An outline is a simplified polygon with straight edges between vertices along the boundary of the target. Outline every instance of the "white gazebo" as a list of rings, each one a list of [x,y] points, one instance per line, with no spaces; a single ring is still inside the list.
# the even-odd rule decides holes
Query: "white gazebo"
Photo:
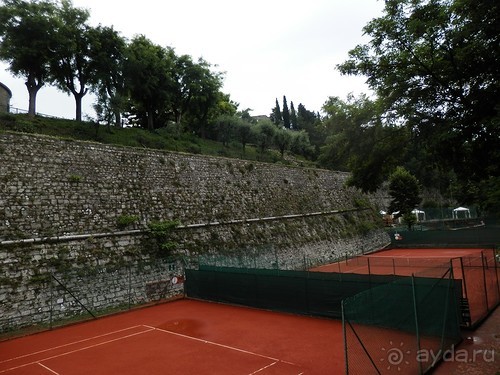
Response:
[[[458,220],[460,212],[461,213],[463,213],[463,217],[466,218],[470,218],[470,210],[467,208],[463,207],[459,207],[454,209],[453,210],[453,218]]]
[[[420,221],[425,221],[426,219],[425,212],[417,209],[415,209],[411,212],[416,216],[417,220],[417,222]]]

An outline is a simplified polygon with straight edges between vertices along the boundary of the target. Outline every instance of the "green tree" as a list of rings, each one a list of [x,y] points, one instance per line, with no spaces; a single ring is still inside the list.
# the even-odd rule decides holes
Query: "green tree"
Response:
[[[365,94],[357,98],[349,96],[346,102],[336,97],[331,97],[325,104],[323,108],[326,114],[324,121],[325,132],[328,136],[325,144],[321,149],[319,160],[321,165],[328,168],[352,172],[348,183],[365,191],[375,191],[388,177],[391,172],[404,158],[408,151],[408,143],[410,139],[406,128],[401,128],[384,124],[379,109],[378,103],[369,99]]]
[[[189,55],[184,55],[177,57],[171,49],[172,56],[175,62],[173,71],[174,85],[174,93],[172,99],[172,111],[174,115],[174,120],[177,124],[181,124],[183,116],[187,114],[192,118],[202,119],[207,122],[208,115],[211,107],[216,107],[218,99],[217,93],[222,85],[222,74],[212,72],[210,64],[201,58],[195,63]],[[199,129],[192,129],[201,133],[205,131]],[[195,113],[195,111],[200,111],[200,113]]]
[[[223,73],[219,72],[213,72],[211,68],[211,64],[200,58],[184,75],[187,86],[187,98],[189,98],[186,116],[187,121],[190,125],[190,129],[205,139],[208,126],[220,115],[228,110],[233,114],[234,110],[227,95],[221,92],[223,77]],[[224,103],[224,108],[219,104]]]
[[[292,132],[292,136],[290,148],[292,152],[296,154],[301,155],[307,158],[311,159],[315,156],[314,148],[311,144],[309,138],[308,133],[303,130]]]
[[[292,136],[289,130],[285,128],[281,128],[276,130],[274,136],[274,143],[277,147],[280,152],[282,159],[284,156],[284,154],[286,150],[288,150],[292,141]]]
[[[50,64],[54,57],[53,52],[57,44],[54,32],[57,28],[57,6],[51,1],[40,1],[4,0],[0,10],[0,59],[7,62],[10,70],[14,76],[26,78],[25,84],[29,95],[29,108],[28,112],[31,117],[36,115],[36,102],[37,94],[44,84],[50,82]]]
[[[439,164],[442,170],[453,170],[464,185],[481,185],[483,181],[500,175],[500,137],[498,137],[500,100],[500,35],[498,28],[500,17],[500,6],[493,0],[386,0],[383,16],[373,20],[365,26],[364,31],[372,40],[367,44],[358,46],[349,52],[349,59],[338,67],[343,74],[366,75],[368,83],[381,100],[385,117],[394,119],[394,124],[404,124],[410,129],[414,138],[427,145],[428,165]],[[467,198],[471,200],[478,199],[478,195]]]
[[[174,62],[173,63],[171,52],[153,43],[143,35],[135,37],[128,46],[126,53],[126,58],[124,68],[126,84],[128,88],[129,94],[136,111],[145,113],[147,123],[142,125],[151,130],[155,129],[155,116],[164,110],[171,99],[172,89],[174,85],[172,73]]]
[[[392,197],[389,208],[390,212],[395,212],[399,211],[402,215],[411,214],[411,211],[416,208],[421,201],[419,183],[416,177],[402,167],[397,167],[389,178],[389,195]]]
[[[62,0],[57,13],[59,22],[56,33],[58,42],[54,49],[55,51],[55,58],[51,60],[50,72],[53,80],[58,88],[62,91],[74,96],[76,107],[76,121],[82,121],[82,99],[89,92],[89,87],[96,82],[95,69],[91,58],[93,45],[92,44],[91,28],[87,23],[90,16],[89,11],[81,8],[75,8],[70,0]]]
[[[250,112],[252,112],[252,109],[248,108],[245,109],[237,112],[237,115],[243,120],[251,124],[254,124],[258,122],[251,116]]]
[[[291,128],[294,130],[300,130],[298,126],[298,120],[296,111],[294,107],[293,100],[290,104],[290,120]]]
[[[350,164],[355,156],[355,152],[359,145],[365,129],[375,124],[376,119],[376,115],[373,104],[365,95],[357,98],[349,96],[346,102],[337,97],[330,97],[323,107],[326,116],[324,120],[324,125],[328,136],[325,144],[321,149],[319,160],[322,166],[332,169],[347,171],[351,168]]]
[[[123,76],[125,58],[126,42],[112,27],[105,27],[100,26],[90,30],[90,35],[92,47],[90,51],[90,57],[92,60],[95,71],[95,78],[93,90],[98,94],[98,100],[95,107],[97,114],[109,124],[114,117],[115,127],[121,127],[121,114],[125,109],[127,93],[125,89],[124,74]]]
[[[316,157],[319,153],[320,147],[323,146],[325,139],[325,135],[322,128],[322,123],[320,118],[314,112],[307,110],[305,106],[301,102],[297,109],[297,119],[298,129],[304,130],[308,133],[310,141],[315,150]]]
[[[290,129],[291,125],[290,114],[287,102],[286,96],[283,96],[283,109],[282,113],[283,125],[286,129]]]
[[[272,110],[272,113],[270,114],[270,118],[273,123],[277,125],[279,125],[283,123],[282,113],[280,107],[277,97],[276,100],[275,106]]]
[[[252,128],[252,124],[247,121],[242,119],[242,120],[236,123],[235,132],[235,136],[238,141],[242,144],[243,152],[245,153],[247,144],[252,141],[252,135],[253,137]]]
[[[233,138],[236,129],[242,120],[237,117],[229,115],[222,115],[217,118],[215,125],[218,140],[222,142],[225,148]]]
[[[253,132],[252,136],[256,143],[260,151],[261,155],[270,147],[273,145],[274,137],[277,130],[278,130],[275,124],[274,124],[269,120],[260,120],[258,124],[252,127]]]

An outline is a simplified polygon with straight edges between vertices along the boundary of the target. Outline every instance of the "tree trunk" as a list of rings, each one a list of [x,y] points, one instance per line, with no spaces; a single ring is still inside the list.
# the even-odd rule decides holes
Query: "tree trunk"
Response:
[[[38,91],[40,90],[43,85],[43,82],[39,79],[38,83],[34,77],[30,75],[25,83],[26,86],[29,94],[29,104],[28,115],[31,117],[35,117],[36,113],[36,100]]]
[[[82,120],[82,96],[78,95],[75,95],[76,109],[76,114],[75,118],[77,122],[81,122]]]
[[[70,87],[70,91],[71,91],[75,99],[76,107],[76,114],[75,118],[77,122],[81,122],[82,120],[82,100],[88,91],[88,89],[84,88],[83,89],[84,85],[82,83],[80,91],[76,91],[74,88]]]
[[[153,112],[155,112],[151,109],[150,108],[147,112],[147,121],[148,121],[147,125],[147,129],[151,131],[154,130],[154,121]]]
[[[29,96],[29,104],[28,115],[31,117],[35,117],[36,113],[36,100],[38,89],[28,88]]]
[[[115,110],[114,113],[115,123],[115,127],[118,128],[122,128],[121,117],[121,112],[119,110]]]

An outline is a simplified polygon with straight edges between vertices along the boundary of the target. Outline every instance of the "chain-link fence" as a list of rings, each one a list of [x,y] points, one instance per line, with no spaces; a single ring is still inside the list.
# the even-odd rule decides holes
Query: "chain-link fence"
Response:
[[[360,293],[343,301],[343,318],[346,370],[346,374],[391,374],[395,373],[422,374],[432,368],[448,349],[460,341],[460,328],[461,320],[459,306],[462,293],[461,282],[454,279],[452,267],[449,267],[443,274],[441,266],[413,276],[396,280],[391,283],[373,288]]]
[[[3,285],[0,288],[9,288],[8,292],[0,291],[5,297],[0,307],[0,333],[8,332],[25,328],[33,330],[44,329],[74,321],[83,320],[110,313],[129,309],[135,306],[170,298],[183,293],[183,268],[181,262],[177,260],[160,260],[162,261],[136,263],[115,267],[104,266],[82,269],[75,269],[65,272],[46,272],[30,278],[30,282],[21,286]]]

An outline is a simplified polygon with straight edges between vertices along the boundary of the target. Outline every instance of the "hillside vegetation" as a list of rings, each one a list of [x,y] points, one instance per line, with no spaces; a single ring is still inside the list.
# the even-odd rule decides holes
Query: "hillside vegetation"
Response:
[[[177,132],[172,128],[167,127],[151,131],[136,127],[122,128],[109,127],[90,122],[78,122],[73,120],[38,117],[32,118],[26,115],[0,114],[0,132],[8,131],[46,135],[66,139],[70,139],[131,147],[146,148],[225,157],[301,166],[314,167],[314,163],[291,153],[285,154],[283,158],[278,150],[267,149],[263,152],[254,145],[246,145],[244,151],[241,144],[237,142],[230,142],[225,145],[221,142],[202,138],[186,132]]]

